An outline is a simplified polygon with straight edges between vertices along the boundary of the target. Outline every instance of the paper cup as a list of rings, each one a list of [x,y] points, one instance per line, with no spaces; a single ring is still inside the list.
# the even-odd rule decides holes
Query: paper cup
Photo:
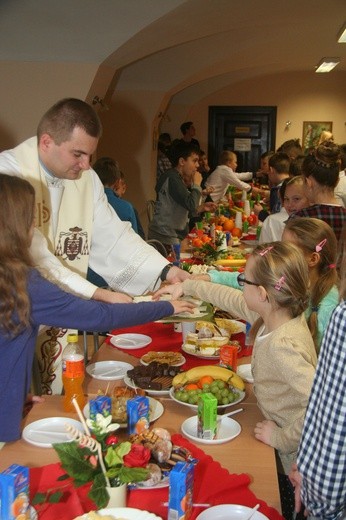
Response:
[[[186,338],[189,333],[195,333],[196,329],[196,322],[191,321],[187,322],[187,321],[181,323],[182,330],[183,342],[184,344]]]

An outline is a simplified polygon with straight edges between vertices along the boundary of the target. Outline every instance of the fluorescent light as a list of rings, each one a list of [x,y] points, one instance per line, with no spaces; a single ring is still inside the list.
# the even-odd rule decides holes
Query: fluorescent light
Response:
[[[343,28],[341,30],[340,37],[339,35],[338,42],[341,43],[346,43],[346,23]]]
[[[317,64],[315,72],[320,73],[325,73],[329,72],[337,66],[340,61],[340,58],[324,58]]]

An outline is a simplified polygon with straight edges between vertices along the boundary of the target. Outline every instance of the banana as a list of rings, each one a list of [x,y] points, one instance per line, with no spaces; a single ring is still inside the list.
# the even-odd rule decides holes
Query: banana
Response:
[[[214,262],[214,265],[218,265],[228,267],[226,266],[233,267],[240,267],[245,265],[246,263],[246,259],[219,259]]]
[[[176,375],[173,379],[172,383],[174,387],[181,386],[190,382],[195,382],[199,380],[202,376],[208,375],[215,379],[219,379],[224,381],[236,388],[243,391],[245,388],[244,382],[241,377],[231,370],[227,369],[223,367],[213,365],[211,366],[201,366],[193,368],[185,372],[180,373]]]

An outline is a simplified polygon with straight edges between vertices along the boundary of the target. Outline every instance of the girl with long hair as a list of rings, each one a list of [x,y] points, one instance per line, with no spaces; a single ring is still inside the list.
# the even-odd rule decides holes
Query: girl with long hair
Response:
[[[83,300],[62,290],[57,286],[44,278],[34,267],[29,251],[34,229],[34,216],[35,194],[34,189],[27,181],[17,177],[0,174],[0,441],[14,441],[20,437],[20,425],[23,407],[30,385],[32,367],[35,345],[39,324],[84,330],[105,330],[148,322],[185,310],[190,311],[193,306],[184,302],[156,302],[120,304],[110,304],[89,300]]]

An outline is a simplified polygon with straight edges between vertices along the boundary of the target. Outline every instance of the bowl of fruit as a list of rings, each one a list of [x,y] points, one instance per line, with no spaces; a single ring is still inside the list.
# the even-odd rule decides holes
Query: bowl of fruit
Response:
[[[175,401],[181,404],[192,408],[197,409],[199,396],[203,393],[212,393],[217,398],[218,404],[218,408],[224,408],[241,402],[245,397],[245,384],[241,377],[231,370],[218,366],[206,366],[196,367],[181,373],[174,377],[172,383],[172,387],[170,390],[170,397]]]

